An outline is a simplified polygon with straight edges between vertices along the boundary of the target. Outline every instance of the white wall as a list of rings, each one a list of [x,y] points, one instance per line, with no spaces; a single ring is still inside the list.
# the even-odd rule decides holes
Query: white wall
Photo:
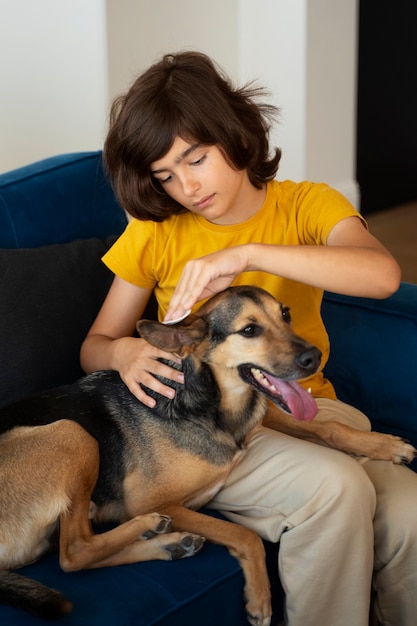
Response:
[[[241,4],[239,39],[240,74],[244,82],[256,78],[260,84],[267,86],[271,92],[273,102],[281,108],[280,121],[273,131],[271,144],[279,146],[283,152],[278,178],[287,178],[298,180],[308,178],[305,150],[306,132],[306,107],[307,87],[306,83],[307,41],[307,13],[306,0],[258,0],[254,3],[250,0],[242,0]]]
[[[359,189],[351,188],[356,172],[356,126],[358,2],[354,0],[307,0],[307,41],[306,96],[306,168],[307,178],[314,180],[327,180],[337,184],[338,188],[349,196],[351,190],[358,201]]]
[[[188,0],[0,0],[0,61],[3,74],[3,59],[8,59],[5,70],[6,99],[0,98],[0,172],[54,153],[101,148],[110,101],[118,94],[126,90],[136,75],[164,53],[182,49],[196,48],[209,54],[238,82],[255,79],[270,89],[272,101],[281,107],[281,120],[273,132],[272,143],[284,149],[278,178],[324,180],[339,188],[357,205],[357,186],[355,180],[355,136],[357,0]]]
[[[222,66],[235,75],[238,63],[237,39],[238,35],[238,0],[106,0],[109,61],[109,88],[111,97],[123,92],[132,81],[134,77],[165,53],[174,52],[181,49],[197,49],[210,55]]]
[[[104,104],[107,98],[107,76],[105,40],[105,14],[103,0],[0,0],[0,172],[12,169],[39,159],[59,153],[97,149],[102,145],[106,124]]]
[[[281,118],[272,135],[272,144],[281,146],[283,155],[278,177],[303,180],[325,181],[340,189],[358,208],[359,204],[359,192],[355,177],[356,135],[357,0],[240,0],[239,54],[241,75],[247,80],[256,76],[272,90],[274,102],[281,107]]]

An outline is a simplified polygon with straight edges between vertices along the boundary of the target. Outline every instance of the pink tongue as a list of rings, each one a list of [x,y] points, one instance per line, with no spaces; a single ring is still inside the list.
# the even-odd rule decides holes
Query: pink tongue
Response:
[[[300,421],[311,421],[315,416],[317,412],[317,405],[312,395],[305,390],[295,381],[286,381],[266,375],[270,383],[274,385],[282,398],[288,406],[294,418]]]

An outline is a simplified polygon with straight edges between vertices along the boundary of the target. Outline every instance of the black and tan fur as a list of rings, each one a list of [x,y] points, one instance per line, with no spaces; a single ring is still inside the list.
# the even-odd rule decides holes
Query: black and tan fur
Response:
[[[60,563],[65,572],[153,559],[169,560],[194,555],[202,546],[205,539],[224,545],[239,561],[244,572],[246,607],[250,624],[268,626],[271,614],[270,594],[262,541],[250,530],[194,511],[212,498],[221,487],[234,464],[244,452],[246,443],[266,415],[268,398],[281,409],[282,429],[296,436],[312,436],[340,449],[373,457],[378,446],[378,457],[397,461],[413,459],[415,448],[391,436],[340,429],[341,424],[295,421],[285,399],[285,383],[314,373],[320,365],[320,352],[292,332],[287,309],[262,290],[252,287],[232,287],[211,299],[185,321],[172,327],[145,320],[138,322],[138,332],[152,344],[183,357],[184,385],[168,382],[177,389],[173,401],[158,395],[156,409],[149,409],[134,398],[116,372],[105,371],[86,376],[76,383],[24,400],[0,411],[0,546],[0,598],[44,616],[57,616],[72,609],[68,599],[9,571],[39,557],[53,546],[58,536]],[[90,520],[118,522],[116,529],[95,536]],[[279,390],[266,383],[259,371],[280,382]],[[275,412],[273,427],[280,429],[280,419]]]
[[[0,411],[0,484],[0,543],[4,548],[0,554],[0,597],[43,615],[56,615],[70,610],[70,603],[58,594],[52,595],[34,582],[19,578],[9,571],[37,558],[46,552],[59,534],[59,556],[61,566],[66,572],[153,559],[172,559],[192,555],[200,549],[205,539],[226,545],[241,564],[245,577],[245,596],[249,621],[253,624],[267,626],[271,613],[269,585],[261,540],[249,529],[193,511],[209,500],[219,489],[233,466],[244,450],[246,441],[261,422],[266,410],[268,397],[285,408],[285,400],[252,374],[254,368],[284,380],[302,378],[316,371],[320,362],[320,352],[291,331],[287,310],[267,293],[255,288],[240,287],[227,290],[208,301],[197,313],[178,325],[168,326],[149,321],[138,322],[139,333],[151,343],[183,357],[184,385],[176,385],[176,396],[172,401],[158,395],[156,408],[151,410],[136,400],[115,372],[105,371],[86,376],[78,382],[17,403]],[[94,535],[91,527],[91,517],[96,521],[115,521],[120,524],[112,531]]]

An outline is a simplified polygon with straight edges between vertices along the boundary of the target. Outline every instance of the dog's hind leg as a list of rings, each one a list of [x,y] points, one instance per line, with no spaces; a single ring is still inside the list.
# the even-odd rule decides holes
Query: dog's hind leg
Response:
[[[33,427],[17,427],[0,436],[0,483],[2,487],[0,493],[0,544],[3,548],[0,552],[0,569],[9,570],[33,561],[49,550],[55,543],[55,533],[60,515],[71,507],[68,484],[78,457],[82,452],[82,441],[89,436],[79,425],[67,420],[59,420],[50,424]]]
[[[59,517],[71,509],[70,484],[73,471],[89,444],[94,453],[95,447],[91,444],[89,435],[76,423],[64,419],[43,426],[14,428],[0,437],[0,483],[2,487],[0,494],[0,546],[0,569],[6,570],[21,566],[38,558],[55,544],[55,534]],[[72,605],[62,594],[28,578],[8,571],[0,571],[0,601],[7,602],[43,618],[55,618],[70,611]],[[96,459],[96,468],[92,467],[91,490],[96,480],[98,464]]]

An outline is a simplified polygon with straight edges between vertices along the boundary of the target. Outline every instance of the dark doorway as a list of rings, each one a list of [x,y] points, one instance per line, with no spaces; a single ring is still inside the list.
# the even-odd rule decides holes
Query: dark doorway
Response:
[[[394,3],[387,0],[361,0],[359,12],[359,57],[358,90],[357,151],[357,177],[361,193],[361,211],[365,214],[417,199],[417,0],[399,0]]]

